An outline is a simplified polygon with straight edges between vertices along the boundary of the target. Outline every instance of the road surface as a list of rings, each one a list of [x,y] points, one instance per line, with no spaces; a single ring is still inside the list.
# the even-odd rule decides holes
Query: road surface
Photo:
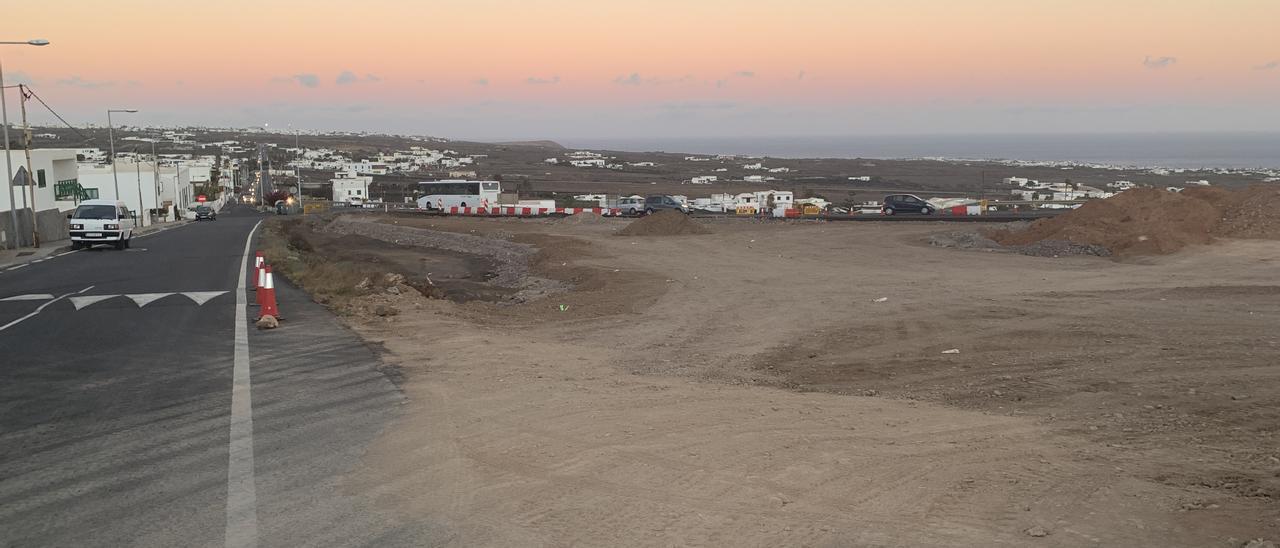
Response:
[[[253,289],[240,290],[261,215],[241,207],[221,214],[218,221],[190,224],[138,238],[126,252],[104,247],[71,253],[0,273],[0,546],[175,546],[430,545],[430,532],[422,524],[406,523],[378,509],[374,493],[354,491],[342,483],[343,474],[356,468],[365,446],[394,421],[403,398],[370,348],[297,290],[277,280],[281,310],[287,319],[278,330],[258,331],[249,324],[255,316]]]

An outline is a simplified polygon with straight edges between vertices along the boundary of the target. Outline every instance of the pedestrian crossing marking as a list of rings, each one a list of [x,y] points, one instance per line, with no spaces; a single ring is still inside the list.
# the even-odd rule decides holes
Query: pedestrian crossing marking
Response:
[[[69,299],[75,307],[76,310],[80,310],[95,303],[115,297],[119,295],[96,295],[92,296],[80,296],[72,297]]]
[[[203,292],[183,292],[182,294],[188,297],[198,305],[202,305],[209,300],[228,292],[226,291],[205,291]]]
[[[174,294],[176,293],[146,293],[142,294],[128,294],[124,295],[132,300],[141,308],[154,301]]]

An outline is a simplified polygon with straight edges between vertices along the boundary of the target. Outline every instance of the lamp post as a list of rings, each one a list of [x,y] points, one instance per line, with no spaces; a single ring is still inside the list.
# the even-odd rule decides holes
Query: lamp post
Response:
[[[19,230],[14,194],[12,165],[10,154],[9,123],[7,117],[7,106],[5,99],[2,63],[0,66],[0,118],[2,116],[6,172],[6,180],[9,196],[9,206],[14,235],[7,237],[16,238]],[[37,39],[25,41],[0,41],[0,45],[16,45],[45,46],[49,44],[49,40]],[[15,244],[10,247],[17,248],[16,239]],[[33,226],[34,224],[34,209],[33,211]]]
[[[110,155],[114,186],[114,199],[122,202],[120,194],[118,180],[118,176],[116,168],[116,155],[114,147],[113,125],[111,115],[113,113],[136,113],[137,109],[108,109],[107,111],[109,134]]]

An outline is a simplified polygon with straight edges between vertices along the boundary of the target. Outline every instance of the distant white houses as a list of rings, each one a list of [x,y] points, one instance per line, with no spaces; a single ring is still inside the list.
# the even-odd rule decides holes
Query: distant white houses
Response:
[[[628,163],[629,166],[636,167],[655,167],[658,165],[654,162],[650,161],[643,161],[639,162]]]
[[[548,158],[544,160],[544,163],[548,164],[555,165],[559,163],[559,159],[557,158]]]
[[[792,170],[787,167],[777,167],[779,168],[774,168],[767,170],[771,173],[788,173]]]
[[[575,167],[584,168],[604,168],[606,165],[606,161],[602,158],[588,158],[584,159],[578,159],[570,160],[570,164]]]
[[[704,157],[691,156],[687,156],[683,159],[686,161],[697,162],[705,162],[712,161],[714,158]]]
[[[710,184],[717,181],[719,177],[712,175],[705,176],[697,176],[690,179],[690,184]]]
[[[746,176],[742,179],[746,182],[765,182],[765,177],[761,175],[752,175],[750,176]]]
[[[1193,186],[1209,186],[1212,184],[1207,180],[1197,180],[1195,181],[1186,181],[1184,185]]]
[[[1134,183],[1129,181],[1123,180],[1119,180],[1107,184],[1107,187],[1115,189],[1118,191],[1122,191],[1129,190],[1138,186]]]
[[[1012,186],[1025,187],[1033,184],[1038,182],[1027,178],[1019,177],[1009,177],[1004,179],[1003,180],[1004,184]]]
[[[866,182],[870,182],[873,178],[869,176],[852,176],[847,179],[853,181]]]
[[[741,166],[745,169],[750,170],[761,170],[765,169],[762,163],[757,163],[753,164],[749,164]]]

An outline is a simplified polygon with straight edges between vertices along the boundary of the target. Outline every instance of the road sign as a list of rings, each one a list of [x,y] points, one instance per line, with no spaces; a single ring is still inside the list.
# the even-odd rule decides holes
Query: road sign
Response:
[[[198,195],[196,198],[197,202],[203,203],[207,201],[207,197],[204,195]]]

